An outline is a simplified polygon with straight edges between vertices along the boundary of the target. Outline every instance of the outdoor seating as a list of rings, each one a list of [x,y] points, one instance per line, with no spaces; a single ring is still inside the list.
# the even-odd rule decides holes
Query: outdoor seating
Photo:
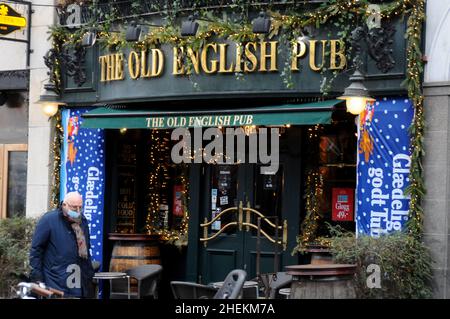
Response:
[[[245,271],[241,269],[235,269],[230,272],[226,277],[223,284],[217,292],[213,299],[236,299],[241,296],[242,289],[244,285],[245,281],[247,275]]]
[[[265,297],[269,299],[277,299],[281,297],[280,292],[281,289],[290,287],[292,282],[292,275],[290,275],[285,272],[278,272],[276,273],[266,273],[260,275],[260,280],[263,284],[265,293]]]
[[[170,283],[173,295],[175,299],[212,299],[215,295],[217,293],[218,289],[211,286],[190,282],[175,281],[171,281]]]
[[[162,270],[162,266],[155,264],[145,264],[147,265],[142,265],[126,270],[125,273],[133,279],[137,280],[137,289],[133,289],[130,294],[131,299],[139,299],[151,297],[158,300],[158,288],[161,274]],[[116,280],[111,283],[110,292],[110,299],[118,299],[127,298],[128,293],[126,280]]]
[[[216,286],[199,284],[198,283],[178,281],[171,281],[172,292],[175,299],[237,299],[242,297],[242,292],[246,277],[246,271],[239,269],[234,269],[226,277],[224,281],[220,283],[220,287]]]

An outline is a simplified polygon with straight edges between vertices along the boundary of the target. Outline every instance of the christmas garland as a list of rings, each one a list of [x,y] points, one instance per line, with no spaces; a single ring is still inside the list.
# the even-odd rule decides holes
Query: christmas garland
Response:
[[[411,184],[406,191],[411,197],[409,213],[408,229],[411,235],[420,237],[423,229],[423,211],[421,203],[425,194],[422,163],[424,154],[423,149],[424,122],[422,84],[423,66],[421,47],[421,39],[422,27],[425,17],[425,0],[399,0],[379,5],[381,9],[380,19],[391,19],[398,16],[408,16],[406,35],[407,43],[407,74],[405,82],[409,98],[414,102],[415,114],[410,130],[412,159],[410,177]],[[60,51],[63,44],[75,46],[80,45],[82,36],[93,27],[99,28],[98,41],[105,47],[113,50],[130,45],[135,48],[143,49],[167,44],[200,48],[213,36],[238,42],[255,41],[262,37],[251,32],[251,24],[247,22],[238,24],[213,17],[204,9],[201,17],[206,17],[210,22],[200,26],[198,34],[194,37],[181,37],[179,28],[173,26],[171,18],[169,24],[163,27],[153,29],[148,33],[143,41],[129,44],[124,39],[124,32],[111,32],[111,22],[98,25],[91,24],[83,27],[73,32],[61,26],[55,26],[50,30],[54,48]],[[272,29],[269,36],[275,34],[280,30],[291,32],[307,26],[319,27],[333,22],[336,28],[343,28],[355,23],[358,17],[367,18],[371,14],[368,10],[369,1],[364,0],[330,0],[316,9],[302,12],[297,7],[295,12],[288,14],[278,14],[272,13]],[[52,71],[56,87],[61,88],[61,70],[59,61]],[[172,18],[177,14],[167,9],[167,15]],[[346,33],[342,33],[342,39],[346,40]],[[241,9],[246,6],[236,6]]]
[[[407,228],[410,234],[417,238],[421,238],[423,231],[423,209],[421,204],[426,192],[423,177],[423,164],[424,153],[423,142],[425,123],[423,105],[424,100],[422,90],[423,64],[421,48],[421,42],[422,26],[425,19],[425,0],[416,0],[416,6],[413,7],[407,23],[406,38],[408,39],[407,54],[407,76],[405,83],[408,89],[408,96],[413,102],[415,112],[412,124],[410,128],[411,141],[410,144],[411,160],[410,175],[409,173],[410,185],[405,192],[411,196],[409,212],[409,219],[407,224]]]
[[[51,202],[51,208],[53,209],[59,206],[60,200],[60,180],[61,158],[61,149],[63,144],[64,134],[62,123],[62,111],[59,109],[57,113],[50,119],[55,122],[55,127],[53,141],[52,146],[53,164],[52,181]]]
[[[317,230],[319,226],[319,222],[322,218],[320,210],[321,203],[320,202],[323,196],[323,177],[319,170],[310,170],[307,175],[305,188],[306,210],[306,215],[301,225],[301,233],[297,238],[297,246],[293,248],[292,255],[298,252],[303,253],[305,252],[309,245],[316,241],[317,234]]]

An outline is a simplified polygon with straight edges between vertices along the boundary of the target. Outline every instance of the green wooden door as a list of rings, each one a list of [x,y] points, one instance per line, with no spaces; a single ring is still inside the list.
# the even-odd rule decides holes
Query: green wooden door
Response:
[[[256,278],[257,272],[264,273],[283,270],[284,265],[296,263],[295,259],[290,254],[290,249],[297,233],[299,213],[298,206],[286,208],[290,205],[287,194],[300,186],[293,186],[293,179],[288,176],[289,166],[295,164],[285,156],[281,156],[279,169],[275,175],[263,175],[260,170],[260,165],[256,164],[222,165],[205,165],[203,180],[204,186],[201,223],[209,222],[219,214],[223,214],[218,221],[214,222],[207,227],[200,227],[200,238],[211,238],[206,242],[200,242],[200,282],[205,284],[223,280],[229,271],[238,268],[247,270],[247,279]],[[261,218],[260,224],[267,237],[260,233],[255,228],[258,224],[258,214],[245,211],[239,216],[239,209],[231,209],[240,205],[244,208],[249,207],[260,213],[272,223],[279,225],[278,231]],[[284,230],[286,235],[286,246],[274,244],[268,237],[283,242],[283,231],[284,221],[293,224]],[[239,218],[244,224],[239,228]],[[246,222],[255,226],[245,226]],[[291,169],[295,176],[295,169]]]
[[[205,165],[203,169],[203,178],[204,188],[202,209],[203,213],[200,222],[210,221],[217,215],[223,212],[223,214],[219,221],[213,222],[207,229],[207,237],[217,236],[215,238],[207,241],[206,245],[200,242],[201,248],[201,267],[200,282],[207,283],[218,281],[222,281],[230,270],[237,268],[241,268],[244,263],[242,251],[244,246],[244,234],[236,226],[229,224],[235,222],[235,214],[232,210],[227,214],[226,209],[237,206],[245,200],[246,180],[246,170],[245,165]],[[205,237],[204,228],[201,226],[200,234]]]
[[[256,278],[257,272],[264,273],[284,270],[284,266],[298,263],[297,255],[292,256],[291,251],[295,246],[299,228],[302,187],[301,178],[302,153],[301,142],[302,129],[298,127],[292,127],[281,135],[280,142],[279,168],[275,175],[265,175],[261,173],[259,164],[218,165],[203,165],[199,190],[199,217],[198,224],[204,224],[205,220],[210,221],[218,214],[225,212],[231,207],[249,207],[257,211],[274,223],[277,216],[279,225],[283,225],[286,220],[286,230],[285,247],[274,244],[263,235],[258,236],[257,230],[251,227],[242,226],[239,230],[239,215],[237,211],[224,213],[219,223],[214,223],[206,227],[198,226],[198,282],[205,284],[218,281],[223,281],[226,275],[233,269],[239,268],[247,270],[247,279]],[[262,230],[273,239],[277,232],[272,228],[262,221]],[[257,225],[258,216],[250,213],[249,220],[244,212],[242,221]],[[278,229],[278,239],[283,240],[283,229]],[[205,243],[199,239],[212,238]],[[235,224],[223,229],[228,224],[235,222]]]

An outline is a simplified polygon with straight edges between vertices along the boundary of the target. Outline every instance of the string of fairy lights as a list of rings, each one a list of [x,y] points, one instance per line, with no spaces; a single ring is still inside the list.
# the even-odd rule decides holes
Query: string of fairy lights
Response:
[[[58,207],[60,202],[60,182],[61,160],[61,148],[63,144],[64,134],[62,123],[62,111],[58,109],[58,112],[53,116],[53,120],[55,124],[54,134],[52,146],[53,164],[52,181],[51,202],[50,204],[52,209]]]
[[[425,19],[425,0],[416,0],[416,4],[413,8],[407,22],[407,35],[408,40],[407,49],[407,77],[406,81],[407,85],[409,98],[413,101],[415,113],[414,114],[413,123],[410,128],[411,141],[410,144],[411,160],[410,175],[410,185],[406,191],[411,197],[409,211],[409,219],[407,225],[410,234],[417,238],[421,238],[423,231],[423,210],[421,203],[425,194],[425,187],[423,177],[423,164],[424,150],[423,143],[425,124],[422,85],[423,65],[421,47],[422,26]]]
[[[149,147],[149,154],[148,163],[151,168],[148,178],[148,210],[146,228],[149,234],[154,234],[156,229],[162,229],[164,225],[159,225],[160,219],[160,211],[165,209],[163,207],[168,205],[167,193],[169,180],[170,179],[169,172],[170,160],[167,154],[170,153],[169,144],[169,140],[164,130],[153,129],[150,134]]]
[[[323,218],[321,211],[321,199],[323,198],[324,186],[324,180],[319,168],[317,167],[312,167],[307,170],[305,186],[305,193],[304,197],[305,201],[305,217],[302,222],[300,228],[300,234],[296,237],[297,246],[293,249],[292,254],[301,253],[305,252],[312,243],[323,244],[319,238],[317,238],[317,232],[320,220]],[[318,123],[317,125],[309,127],[307,131],[308,145],[312,146],[315,149],[310,149],[309,156],[309,161],[312,165],[316,165],[318,162],[318,146],[324,127]]]
[[[149,153],[148,162],[151,168],[148,178],[148,208],[145,227],[147,233],[153,235],[158,235],[161,241],[170,242],[178,246],[183,246],[187,244],[188,224],[189,219],[188,204],[188,200],[189,184],[187,176],[188,172],[187,167],[183,166],[180,173],[177,177],[176,183],[182,185],[181,197],[183,214],[182,220],[175,226],[169,227],[168,221],[169,207],[168,198],[172,164],[170,157],[170,131],[166,130],[162,130],[152,129],[149,142]],[[165,213],[164,217],[161,212]]]
[[[408,229],[411,235],[420,237],[423,232],[423,210],[421,205],[425,192],[422,163],[424,154],[423,148],[424,124],[423,96],[422,87],[423,65],[421,45],[422,33],[422,28],[425,18],[425,0],[397,0],[389,3],[380,4],[381,11],[380,15],[381,19],[388,20],[400,16],[407,16],[407,28],[405,37],[407,41],[407,71],[405,83],[408,93],[408,97],[412,100],[415,110],[413,122],[410,128],[411,141],[410,145],[411,155],[410,185],[406,191],[411,197],[409,213]],[[170,25],[159,28],[151,29],[142,41],[130,44],[144,49],[164,44],[183,45],[194,47],[199,47],[208,39],[214,36],[241,42],[258,40],[259,36],[252,33],[250,23],[235,24],[208,16],[211,21],[200,29],[195,37],[181,37],[178,28]],[[311,11],[272,15],[273,24],[289,32],[300,27],[328,25],[332,19],[345,14],[353,13],[355,17],[360,16],[367,18],[370,14],[367,1],[351,0],[336,0],[325,4]],[[63,44],[80,45],[83,34],[92,26],[86,25],[76,31],[72,31],[62,26],[55,26],[50,29],[54,49],[60,53]],[[53,176],[54,184],[52,192],[53,206],[59,198],[59,179],[60,155],[62,127],[58,119],[55,125],[55,138],[53,142],[53,155],[54,159]],[[156,185],[165,186],[165,182],[157,182],[161,180],[160,173],[165,178],[164,163],[158,163],[156,176],[149,176],[150,186],[150,204],[147,218],[148,222],[159,209],[161,198],[157,191]],[[112,50],[129,44],[124,39],[124,33],[110,32],[109,26],[98,33],[98,40],[103,46]],[[54,82],[58,90],[62,87],[61,70],[61,64],[57,57],[54,66],[51,71]],[[300,236],[300,242],[311,239],[314,225],[305,225]],[[315,200],[307,200],[307,211],[314,211]],[[314,173],[309,179],[313,186],[320,186]],[[164,140],[155,132],[156,145]],[[153,149],[153,160],[156,160],[157,149]],[[316,217],[309,219],[314,221]],[[56,118],[61,115],[57,113]]]
[[[317,170],[312,170],[308,172],[306,179],[305,194],[305,201],[306,215],[301,226],[301,234],[297,238],[297,246],[294,248],[293,253],[300,252],[304,252],[310,244],[314,242],[317,236],[317,230],[319,226],[319,222],[323,217],[321,213],[321,205],[320,201],[323,196],[323,189],[324,183],[322,174]]]

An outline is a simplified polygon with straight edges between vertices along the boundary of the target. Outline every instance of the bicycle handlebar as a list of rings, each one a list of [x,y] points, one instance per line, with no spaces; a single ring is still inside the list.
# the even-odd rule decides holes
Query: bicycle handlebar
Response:
[[[18,284],[19,287],[22,288],[20,295],[23,297],[27,296],[29,292],[33,292],[39,296],[47,298],[51,298],[55,296],[61,298],[64,296],[64,292],[56,289],[52,288],[43,287],[38,284],[34,283],[27,283],[23,282]]]
[[[54,288],[48,288],[48,290],[49,290],[54,294],[60,297],[64,297],[64,292],[56,289]]]
[[[50,298],[54,293],[50,290],[43,288],[38,285],[33,283],[30,288],[31,288],[31,291],[39,295],[40,296],[47,297],[45,298]]]

